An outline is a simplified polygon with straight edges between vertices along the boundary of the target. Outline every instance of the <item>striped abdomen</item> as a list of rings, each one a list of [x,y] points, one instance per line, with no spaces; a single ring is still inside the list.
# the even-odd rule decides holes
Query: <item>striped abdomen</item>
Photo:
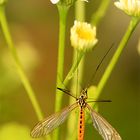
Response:
[[[80,109],[79,120],[78,128],[79,126],[78,131],[78,140],[83,140],[84,138],[84,129],[85,115],[83,109]]]

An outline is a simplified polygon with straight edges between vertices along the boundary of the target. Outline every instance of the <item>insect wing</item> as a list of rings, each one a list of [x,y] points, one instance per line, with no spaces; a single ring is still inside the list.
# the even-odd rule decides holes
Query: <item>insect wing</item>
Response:
[[[49,133],[65,121],[71,111],[77,107],[79,105],[76,103],[73,104],[65,108],[61,111],[52,115],[49,117],[41,121],[36,125],[35,126],[31,132],[31,136],[34,138],[40,137],[48,134]]]
[[[102,137],[103,137],[104,140],[122,140],[120,136],[116,130],[101,116],[96,112],[87,104],[87,108],[89,109],[90,113],[93,123],[94,126]]]

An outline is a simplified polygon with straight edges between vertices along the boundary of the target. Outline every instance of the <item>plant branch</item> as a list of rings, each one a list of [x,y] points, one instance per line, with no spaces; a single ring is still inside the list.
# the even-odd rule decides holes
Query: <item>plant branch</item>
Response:
[[[62,103],[63,94],[59,92],[62,92],[58,90],[57,91],[57,87],[61,87],[64,85],[62,84],[63,78],[64,63],[64,59],[65,43],[65,38],[66,26],[66,22],[68,10],[69,8],[67,6],[63,5],[58,5],[59,19],[59,40],[58,53],[57,68],[57,76],[56,91],[55,107],[55,112],[59,111],[61,109]],[[58,140],[60,136],[60,131],[58,127],[56,131],[55,129],[54,136],[54,140]]]
[[[10,50],[10,51],[15,63],[16,70],[25,89],[30,100],[34,110],[36,114],[39,121],[43,119],[43,115],[40,108],[39,104],[37,100],[34,92],[30,84],[28,79],[27,78],[22,66],[18,57],[18,55],[16,51],[16,47],[15,49],[14,44],[12,40],[8,26],[8,25],[5,13],[5,9],[4,5],[1,5],[0,8],[0,22],[4,36]],[[51,138],[49,137],[48,137],[49,139]]]
[[[104,16],[106,12],[108,7],[109,7],[110,1],[111,0],[102,0],[102,1],[98,9],[95,13],[92,14],[91,20],[91,24],[95,26],[97,26],[101,20]]]
[[[133,32],[140,20],[139,18],[137,18],[133,17],[131,20],[126,32],[119,45],[114,55],[109,64],[102,77],[97,87],[97,94],[101,95],[100,94],[102,91],[104,87],[112,72],[116,64],[119,59],[122,52]]]

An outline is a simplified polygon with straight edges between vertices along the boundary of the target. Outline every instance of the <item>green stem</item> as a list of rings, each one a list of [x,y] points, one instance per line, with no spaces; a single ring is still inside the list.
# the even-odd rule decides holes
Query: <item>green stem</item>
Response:
[[[78,0],[75,4],[75,16],[76,20],[81,21],[81,22],[85,21],[85,2],[84,1],[80,1]]]
[[[78,95],[79,95],[80,87],[76,84],[80,84],[76,81],[80,82],[82,81],[84,68],[84,60],[85,60],[82,54],[80,55],[82,56],[78,57],[79,56],[79,52],[76,50],[74,50],[73,61],[73,67],[77,65],[77,70],[78,76],[75,72],[74,77],[72,81],[72,84],[71,89],[72,93],[79,92],[75,94]],[[70,116],[68,121],[67,130],[67,140],[72,140],[70,139],[76,140],[77,136],[77,131],[75,131],[75,128],[79,128],[77,126],[77,122],[79,113],[75,114],[75,116]],[[83,1],[77,1],[75,4],[75,16],[76,20],[81,21],[81,22],[85,21],[85,2]],[[70,97],[69,104],[71,104],[76,100]],[[74,64],[75,62],[76,61],[80,63],[78,67],[78,63],[76,64]],[[73,68],[74,69],[69,71],[74,71],[71,73],[74,73],[75,69]],[[65,83],[66,79],[64,82]],[[74,123],[71,123],[72,122]]]
[[[95,26],[97,26],[102,18],[103,18],[106,12],[108,7],[109,7],[110,1],[111,0],[102,0],[102,1],[97,11],[92,15],[91,20],[91,24]]]
[[[64,62],[64,58],[65,42],[65,38],[66,26],[66,22],[68,10],[70,8],[66,7],[68,6],[58,5],[59,19],[59,39],[58,54],[57,70],[57,76],[56,91],[55,107],[55,112],[59,111],[61,109],[62,103],[63,94],[58,90],[57,91],[57,87],[62,87],[63,85],[62,86],[63,76]],[[58,140],[60,135],[60,131],[58,127],[55,131],[54,136],[54,140]]]
[[[77,60],[75,60],[70,70],[65,79],[63,83],[65,84],[63,85],[67,85],[70,80],[74,77],[74,74],[76,70],[77,69],[79,64],[81,60],[84,55],[84,53],[82,52],[80,52],[78,57]]]
[[[22,83],[26,91],[31,102],[35,112],[39,121],[43,119],[43,115],[41,111],[40,107],[35,96],[35,94],[25,74],[21,64],[19,60],[18,55],[16,51],[16,48],[14,46],[9,30],[7,20],[6,21],[5,8],[3,4],[1,7],[0,5],[0,21],[1,25],[4,35],[5,38],[11,53],[13,58],[15,62],[16,69]]]
[[[138,24],[140,19],[136,18],[132,18],[132,20],[131,20],[127,30],[118,47],[114,55],[109,64],[102,77],[97,87],[97,94],[101,95],[100,94],[102,91],[106,83],[109,78],[109,77],[111,74],[111,73],[113,70],[117,62],[118,61],[121,54],[128,41],[137,25]]]
[[[24,72],[21,64],[18,57],[16,50],[12,41],[12,40],[9,30],[7,22],[5,13],[5,9],[4,7],[0,7],[0,20],[3,32],[7,43],[9,48],[10,48],[10,51],[15,61],[16,69],[23,84],[25,89],[26,89],[27,92],[31,102],[36,113],[39,120],[43,119],[43,116],[40,108],[32,88],[31,87],[31,86]]]

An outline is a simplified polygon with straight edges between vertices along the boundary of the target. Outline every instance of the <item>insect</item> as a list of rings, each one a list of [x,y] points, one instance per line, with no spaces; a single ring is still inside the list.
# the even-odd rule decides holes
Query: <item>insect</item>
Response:
[[[37,138],[48,134],[60,125],[66,120],[70,113],[70,112],[79,107],[80,111],[79,110],[79,115],[78,134],[78,140],[84,140],[84,126],[85,116],[84,118],[85,113],[85,109],[88,109],[90,113],[91,118],[94,126],[104,140],[121,140],[121,138],[117,131],[98,113],[92,109],[88,103],[92,102],[91,101],[87,101],[88,96],[87,95],[87,88],[83,89],[80,94],[79,98],[78,98],[71,94],[68,90],[59,88],[56,89],[60,90],[76,99],[76,102],[71,105],[70,105],[59,112],[56,113],[43,120],[36,124],[32,131],[31,130],[31,135],[33,138]],[[91,82],[94,78],[96,74],[97,71],[102,63],[104,59],[107,55],[113,46],[113,43],[112,46],[110,48],[101,60],[97,67],[96,66],[95,74],[94,72],[90,81]],[[101,100],[104,102],[109,102],[109,100]],[[94,101],[97,102],[99,101]]]
[[[121,140],[121,138],[117,131],[101,116],[96,112],[92,109],[88,103],[87,98],[87,88],[86,88],[83,90],[82,90],[80,95],[79,98],[76,97],[71,94],[70,93],[69,91],[64,89],[58,88],[58,89],[75,98],[76,100],[76,102],[60,111],[61,112],[56,113],[45,119],[41,121],[36,125],[35,126],[31,132],[31,136],[34,138],[37,138],[48,134],[65,121],[70,113],[70,112],[79,107],[80,108],[79,115],[78,136],[78,140],[83,140],[84,138],[84,119],[85,109],[88,109],[90,113],[91,118],[94,126],[99,133],[102,137],[105,140]]]

